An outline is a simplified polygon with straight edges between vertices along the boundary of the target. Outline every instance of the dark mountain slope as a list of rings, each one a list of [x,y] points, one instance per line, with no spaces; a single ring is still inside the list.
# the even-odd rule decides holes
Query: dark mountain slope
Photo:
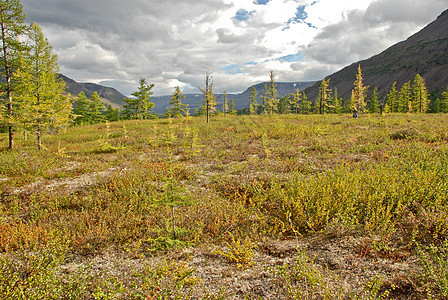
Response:
[[[429,91],[446,88],[448,85],[448,10],[441,14],[438,18],[420,31],[407,39],[391,47],[379,54],[368,59],[357,62],[327,77],[330,78],[330,88],[337,88],[339,96],[346,99],[350,97],[357,72],[358,65],[361,65],[364,80],[364,84],[370,86],[370,90],[377,86],[380,94],[386,94],[391,85],[396,81],[399,88],[404,83],[413,80],[416,74],[420,74],[425,79]],[[314,101],[317,96],[320,81],[305,91],[310,99]]]
[[[126,103],[122,100],[127,97],[125,96],[113,88],[91,83],[79,83],[74,80],[67,77],[61,74],[60,76],[66,83],[68,93],[75,97],[81,92],[85,92],[86,96],[90,98],[92,94],[96,91],[106,104],[110,104],[114,107],[120,107]]]

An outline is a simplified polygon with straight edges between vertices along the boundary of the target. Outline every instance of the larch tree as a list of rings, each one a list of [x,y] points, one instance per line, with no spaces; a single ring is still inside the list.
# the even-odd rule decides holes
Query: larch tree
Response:
[[[398,112],[403,113],[411,112],[412,111],[411,98],[411,82],[407,82],[402,85],[402,86],[398,95]]]
[[[396,86],[397,83],[395,81],[389,90],[389,91],[387,95],[385,109],[386,112],[397,112],[398,110],[398,93],[396,87]]]
[[[363,79],[361,67],[359,64],[358,68],[358,72],[356,76],[356,79],[354,83],[353,94],[353,101],[354,108],[356,108],[358,112],[362,112],[365,108],[366,107],[366,103],[365,99],[367,92],[367,88],[363,83]]]
[[[170,117],[179,118],[183,116],[188,116],[189,114],[188,104],[186,104],[182,103],[182,98],[185,98],[185,96],[181,91],[179,86],[177,86],[171,98],[170,105],[171,105],[168,111],[168,113]]]
[[[429,101],[430,103],[429,97],[424,79],[418,74],[417,74],[414,79],[412,87],[413,95],[413,110],[418,113],[426,113],[429,107]]]
[[[328,106],[327,102],[329,98],[329,93],[332,91],[328,88],[329,84],[329,81],[330,79],[327,80],[323,79],[319,88],[318,101],[317,99],[318,106],[318,110],[319,114],[324,114],[325,112],[326,107]]]
[[[310,112],[311,108],[311,102],[306,99],[308,99],[306,94],[304,91],[302,94],[302,101],[300,107],[301,114],[308,114]]]
[[[266,109],[267,113],[271,114],[275,113],[278,109],[278,104],[279,102],[277,88],[276,90],[275,76],[273,71],[271,71],[270,74],[270,81],[268,87],[267,94],[267,98]]]
[[[225,91],[224,90],[223,99],[223,106],[222,111],[224,114],[224,116],[226,116],[229,109],[228,100],[227,92]]]
[[[262,106],[262,113],[264,114],[268,113],[269,103],[268,105],[269,99],[268,95],[269,93],[269,87],[267,83],[265,83],[262,95],[261,94]]]
[[[36,133],[37,139],[37,146],[40,151],[42,147],[41,137],[45,131],[68,123],[72,114],[72,104],[70,98],[65,92],[65,83],[62,79],[58,78],[59,67],[57,61],[57,57],[53,52],[53,48],[43,34],[41,29],[37,23],[32,23],[29,29],[27,42],[29,51],[23,54],[21,66],[17,69],[13,76],[16,88],[13,94],[16,100],[16,105],[20,118],[30,129]]]
[[[292,109],[295,114],[299,114],[300,110],[300,106],[302,99],[302,94],[301,94],[299,89],[296,89],[295,93],[293,95],[290,99],[290,105]]]
[[[250,104],[249,111],[251,115],[257,114],[258,113],[258,109],[259,103],[258,105],[257,98],[258,94],[256,88],[253,86],[251,90],[250,97],[249,95]]]
[[[231,99],[229,107],[229,114],[234,115],[236,114],[235,105],[235,100],[233,99]]]
[[[1,40],[0,71],[2,79],[0,86],[1,97],[0,100],[0,122],[7,126],[9,138],[9,149],[14,149],[14,118],[15,118],[13,93],[14,89],[14,85],[12,81],[14,71],[20,67],[21,59],[21,55],[26,49],[25,43],[20,39],[26,31],[25,18],[23,11],[23,7],[19,0],[2,0],[0,3],[0,20]]]
[[[206,110],[207,119],[207,123],[211,122],[210,121],[211,114],[215,112],[216,110],[216,98],[213,94],[213,85],[212,76],[207,73],[206,75],[205,82],[205,89],[203,89],[199,88],[204,95],[204,102]]]
[[[356,108],[355,104],[356,100],[355,101],[354,89],[353,91],[352,89],[350,99],[347,101],[346,106],[346,112],[354,112],[352,111]]]

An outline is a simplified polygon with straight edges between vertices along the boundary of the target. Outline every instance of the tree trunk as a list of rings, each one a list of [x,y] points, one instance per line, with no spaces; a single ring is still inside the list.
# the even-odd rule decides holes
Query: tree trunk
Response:
[[[9,148],[11,151],[14,147],[14,135],[13,126],[11,123],[9,126]]]
[[[37,127],[36,135],[37,133],[37,142],[38,150],[40,151],[42,147],[41,138],[41,129],[39,124]]]
[[[207,123],[209,123],[210,117],[210,108],[208,103],[208,99],[207,102]]]

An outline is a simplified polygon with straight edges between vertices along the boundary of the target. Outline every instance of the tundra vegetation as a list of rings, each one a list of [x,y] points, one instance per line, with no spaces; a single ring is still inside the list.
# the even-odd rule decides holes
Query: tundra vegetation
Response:
[[[0,144],[9,147],[0,149],[0,299],[407,299],[448,299],[448,131],[447,109],[448,91],[439,93],[439,97],[430,97],[420,74],[400,88],[394,83],[383,99],[374,88],[370,100],[359,66],[351,99],[344,101],[331,91],[328,80],[322,81],[319,97],[313,104],[302,91],[279,98],[273,71],[258,104],[256,89],[251,92],[250,115],[235,115],[235,101],[223,105],[224,116],[217,112],[212,77],[206,74],[203,106],[190,118],[181,90],[176,87],[165,120],[151,113],[152,85],[142,78],[138,89],[126,103],[124,113],[103,104],[98,94],[77,96],[72,114],[72,101],[64,92],[64,84],[58,79],[56,57],[37,24],[25,26],[20,0],[0,1],[0,26],[2,30],[0,121],[4,131],[0,133]],[[355,120],[348,113],[356,107],[361,117]]]
[[[268,115],[216,116],[207,124],[204,116],[154,120],[133,120],[72,127],[56,135],[47,136],[44,150],[36,150],[34,137],[16,136],[17,151],[0,151],[0,298],[5,299],[186,299],[242,299],[246,298],[309,299],[446,298],[448,294],[447,238],[448,232],[448,139],[446,114],[389,114],[385,116],[365,114],[354,120],[349,114],[333,115]],[[9,137],[3,132],[0,142],[5,143]]]

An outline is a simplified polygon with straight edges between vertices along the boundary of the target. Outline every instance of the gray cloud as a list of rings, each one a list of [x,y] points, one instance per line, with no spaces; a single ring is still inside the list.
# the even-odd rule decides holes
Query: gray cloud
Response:
[[[154,91],[157,95],[173,93],[173,84],[182,84],[186,92],[199,92],[197,86],[203,85],[205,72],[214,74],[216,91],[241,92],[252,84],[268,79],[269,70],[274,70],[281,81],[317,80],[356,60],[378,53],[394,43],[407,37],[432,20],[446,8],[447,0],[428,0],[424,2],[413,0],[373,0],[366,11],[349,11],[343,20],[318,30],[287,23],[296,15],[297,9],[292,10],[290,16],[284,16],[284,11],[278,14],[278,18],[272,18],[272,8],[279,6],[279,2],[262,0],[256,2],[248,1],[247,6],[227,4],[222,0],[199,0],[189,1],[167,0],[76,0],[22,0],[28,20],[38,22],[58,54],[62,73],[76,80],[108,84],[129,95],[138,87],[138,79],[143,77],[156,84]],[[279,62],[277,58],[299,52],[305,53],[305,58],[297,62]],[[229,66],[235,66],[243,73],[231,74],[225,69]],[[239,10],[250,12],[239,19],[234,18]],[[299,5],[305,19],[306,6]],[[310,38],[316,31],[320,34]]]
[[[429,0],[425,1],[407,0],[380,0],[372,2],[366,11],[361,11],[357,10],[349,12],[345,19],[336,24],[333,24],[326,27],[318,34],[312,42],[303,49],[306,56],[320,62],[341,67],[356,61],[367,58],[382,51],[391,45],[408,37],[436,18],[448,4],[446,0]]]

